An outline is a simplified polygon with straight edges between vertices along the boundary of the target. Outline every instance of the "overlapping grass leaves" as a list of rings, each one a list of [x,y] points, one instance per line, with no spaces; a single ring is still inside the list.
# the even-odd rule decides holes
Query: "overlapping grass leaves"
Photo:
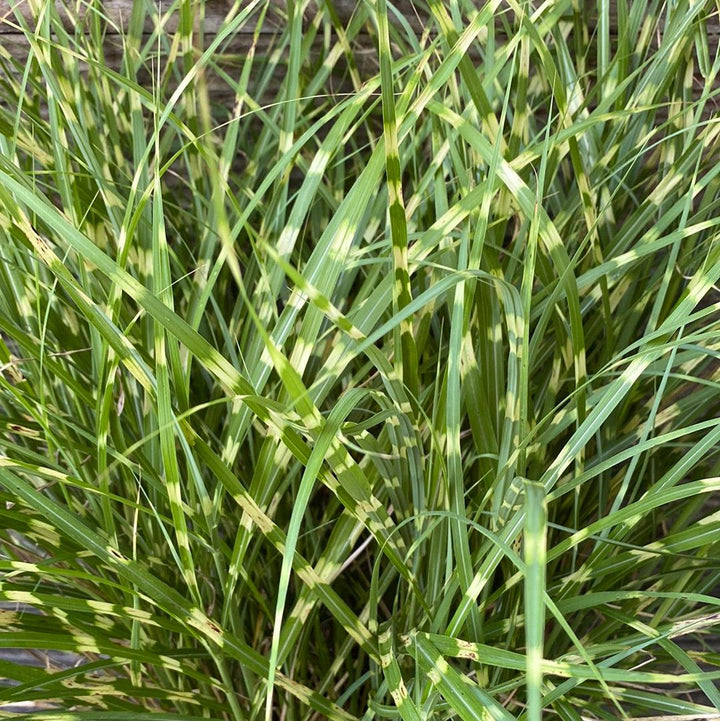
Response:
[[[165,8],[136,0],[130,18],[115,17],[112,2],[75,9],[37,1],[4,17],[3,24],[26,42],[24,55],[0,50],[0,471],[2,648],[35,650],[48,660],[42,669],[3,660],[0,703],[39,702],[47,719],[211,718],[516,719],[711,715],[720,711],[717,656],[709,639],[717,626],[718,469],[718,168],[716,6],[711,3],[545,3],[377,3],[243,2],[223,7],[181,0]],[[201,34],[202,19],[226,14],[213,38]]]

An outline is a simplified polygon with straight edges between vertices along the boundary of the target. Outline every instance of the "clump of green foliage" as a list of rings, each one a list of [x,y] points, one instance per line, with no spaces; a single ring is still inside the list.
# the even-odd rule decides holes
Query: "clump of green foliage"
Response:
[[[240,0],[224,5],[188,0],[122,3],[29,1],[3,16],[0,57],[0,647],[33,650],[48,662],[38,669],[6,653],[0,663],[0,717],[22,702],[26,719],[134,721],[149,716],[182,720],[445,719],[512,721],[718,717],[720,660],[711,636],[720,623],[718,473],[720,349],[720,126],[717,121],[717,6],[714,2],[430,1],[423,3]]]

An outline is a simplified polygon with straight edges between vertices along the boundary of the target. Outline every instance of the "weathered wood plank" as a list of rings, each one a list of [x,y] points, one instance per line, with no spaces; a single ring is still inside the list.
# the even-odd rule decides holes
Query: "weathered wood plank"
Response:
[[[76,26],[90,23],[92,13],[96,13],[102,23],[107,36],[119,35],[127,33],[134,0],[110,0],[102,3],[100,8],[78,3],[69,8],[65,3],[57,2],[56,8],[66,30],[73,30]],[[12,34],[18,32],[17,12],[31,27],[37,15],[33,9],[35,5],[32,0],[0,0],[0,34]],[[224,0],[206,0],[202,23],[205,33],[216,34],[224,23],[232,4]],[[159,4],[152,3],[156,12],[147,14],[145,21],[144,32],[151,32],[162,19],[163,28],[168,32],[176,32],[179,26],[179,14],[175,12],[162,14],[158,12]],[[280,25],[282,18],[281,8],[277,7],[276,12],[270,12],[264,32],[275,32]],[[250,23],[238,29],[238,32],[252,34],[254,26]],[[196,24],[200,21],[198,16]]]
[[[103,49],[105,62],[112,69],[119,69],[123,56],[123,38],[127,30],[134,0],[108,0],[98,4],[69,2],[57,1],[55,6],[66,28],[84,33],[89,30],[89,13],[102,11],[105,38]],[[9,55],[22,63],[27,57],[29,49],[26,37],[20,30],[16,16],[17,12],[32,27],[36,17],[34,10],[41,0],[0,0],[0,57]],[[276,49],[283,31],[287,24],[285,0],[270,0],[271,6],[263,21],[260,35],[255,48],[255,59],[261,61]],[[197,26],[202,26],[204,41],[195,36],[196,45],[200,51],[224,25],[233,5],[232,0],[197,0]],[[251,48],[256,24],[251,20],[240,26],[215,60],[221,67],[234,76]],[[352,41],[355,62],[361,75],[367,77],[378,72],[376,42],[372,21],[368,20],[366,29]],[[148,42],[160,23],[165,32],[174,33],[178,30],[179,14],[174,12],[161,15],[156,11],[160,4],[147,0],[143,42]],[[425,25],[427,9],[422,0],[394,0],[393,4],[418,29]],[[212,100],[225,105],[234,95],[231,87],[210,71],[208,75]],[[720,34],[720,17],[715,13],[703,19],[711,56],[717,51]],[[342,23],[347,23],[362,0],[332,0]],[[318,8],[312,2],[306,12],[306,20],[310,23]],[[343,59],[338,58],[337,74],[345,74],[347,69]],[[585,4],[590,13],[595,9],[595,3],[589,1]],[[282,67],[282,52],[276,61]],[[324,41],[323,33],[319,33],[317,41]],[[502,32],[495,40],[502,43]],[[478,7],[484,0],[476,0]],[[309,57],[314,57],[312,50]]]
[[[87,22],[90,12],[100,12],[107,35],[126,33],[133,5],[133,0],[106,0],[100,4],[101,12],[96,6],[93,10],[90,3],[72,3],[69,11],[65,2],[56,2],[56,7],[67,29],[72,29],[79,23]],[[37,15],[33,10],[39,0],[0,0],[0,34],[12,34],[18,31],[15,15],[18,11],[30,25]],[[205,0],[197,6],[203,6],[202,21],[204,32],[211,35],[218,32],[224,23],[232,7],[232,0]],[[420,25],[429,17],[424,3],[411,0],[394,0],[393,5],[413,25]],[[270,9],[264,21],[261,32],[274,33],[283,28],[286,21],[285,0],[270,0]],[[362,0],[334,0],[333,5],[341,22],[347,22]],[[159,3],[148,2],[147,6],[155,11],[146,16],[145,32],[151,32],[160,18]],[[709,35],[720,35],[720,17],[716,12],[703,20]],[[179,20],[177,12],[162,14],[164,30],[174,33],[178,28]],[[250,20],[237,32],[251,34],[255,32],[255,24]],[[306,19],[310,20],[319,9],[312,1],[306,13]],[[594,2],[588,4],[583,13],[591,20],[596,7]],[[611,8],[611,26],[616,24],[613,2]],[[483,4],[482,0],[477,0],[478,8]],[[195,22],[200,23],[199,11]]]
[[[107,0],[101,4],[101,11],[85,3],[72,3],[70,10],[63,2],[57,2],[56,7],[66,29],[72,29],[79,23],[87,22],[91,12],[100,13],[108,35],[126,33],[133,6],[133,0]],[[17,32],[16,12],[18,12],[31,25],[37,13],[33,12],[34,0],[0,0],[0,34]],[[206,0],[198,5],[198,11],[202,5],[202,26],[206,34],[216,34],[225,22],[233,4],[230,0]],[[284,0],[270,0],[270,8],[263,22],[262,32],[274,33],[283,28],[287,19]],[[164,30],[174,32],[178,29],[179,21],[178,13],[158,13],[159,3],[151,2],[147,6],[153,10],[146,18],[144,30],[150,33],[162,16]],[[347,23],[356,7],[356,0],[334,0],[334,6],[340,20]],[[410,0],[396,0],[395,5],[407,18],[413,20],[419,12]],[[250,20],[238,29],[238,33],[253,34],[255,29],[252,15]],[[306,13],[306,20],[310,20],[318,8],[312,4]],[[196,27],[200,26],[201,12],[196,13]]]
[[[224,44],[222,54],[213,59],[231,79],[239,78],[245,59],[253,48],[255,69],[260,69],[278,47],[278,36],[268,33],[260,35],[256,41],[250,34],[240,33]],[[353,56],[355,66],[363,79],[379,73],[378,57],[370,36],[362,36],[356,44],[364,47],[357,48]],[[211,67],[206,69],[204,78],[208,85],[211,102],[221,106],[232,107],[235,96],[234,87]],[[121,37],[115,36],[107,39],[103,47],[104,64],[115,72],[120,70],[125,52]],[[0,40],[0,58],[5,50],[16,59],[24,60],[28,53],[28,45],[23,35],[15,34],[4,34]],[[262,98],[256,97],[257,101],[272,101],[282,82],[284,65],[287,60],[287,52],[272,57],[272,61],[277,67],[275,76],[265,88]],[[347,83],[347,63],[341,55],[331,73],[334,90],[343,92],[352,89]],[[148,61],[138,74],[138,82],[151,84],[151,65]],[[312,50],[307,58],[312,62],[323,58],[319,51]],[[148,33],[141,38],[143,46],[151,40],[152,35]],[[87,63],[80,61],[81,73],[88,73]],[[170,91],[176,86],[178,81],[171,79],[169,85]],[[13,75],[19,80],[19,71]]]

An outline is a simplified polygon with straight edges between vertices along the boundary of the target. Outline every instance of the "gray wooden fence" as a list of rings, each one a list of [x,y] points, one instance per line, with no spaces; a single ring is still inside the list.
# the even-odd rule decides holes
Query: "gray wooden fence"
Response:
[[[100,3],[89,0],[56,0],[55,6],[67,30],[88,34],[91,24],[90,12],[101,18],[104,60],[110,68],[119,69],[124,53],[123,45],[134,4],[133,0],[106,0]],[[379,72],[379,68],[372,10],[375,0],[294,0],[304,6],[304,18],[309,28],[319,12],[333,18],[336,28],[343,28],[362,9],[366,18],[359,31],[352,38],[353,60],[361,77],[365,79]],[[224,44],[215,64],[236,77],[244,59],[252,46],[256,57],[266,57],[275,52],[284,52],[280,38],[287,25],[286,0],[268,0],[270,6],[257,37],[252,37],[257,27],[251,16]],[[20,63],[20,69],[29,55],[29,45],[18,16],[32,28],[36,24],[38,9],[48,0],[0,0],[0,60],[13,58]],[[199,54],[224,26],[231,11],[238,9],[231,0],[194,0],[196,24],[193,42]],[[171,1],[153,2],[147,0],[143,37],[144,44],[150,41],[159,26],[170,36],[179,30],[179,11],[169,12]],[[428,30],[431,34],[437,30],[427,7],[427,0],[390,0],[398,15],[418,33]],[[236,95],[229,83],[210,69],[206,74],[210,99],[218,107],[231,109]],[[712,59],[717,50],[720,37],[720,12],[716,3],[708,2],[699,21],[704,29]],[[597,5],[596,0],[578,0],[576,11],[592,36]],[[350,90],[342,83],[348,66],[341,60],[333,70],[340,82],[333,85],[335,90]],[[496,42],[501,43],[508,24],[498,17],[495,24],[497,33]],[[265,88],[263,99],[271,99],[281,78],[275,78],[275,84]],[[323,31],[316,33],[317,47],[327,41],[328,37]],[[699,77],[695,85],[696,95],[701,92],[704,82]],[[715,104],[707,104],[704,114],[709,115],[715,112]],[[611,33],[616,24],[612,15],[616,3],[611,0]],[[139,75],[140,82],[150,82],[150,72]],[[593,40],[588,45],[589,60],[592,64]],[[485,0],[465,0],[481,7]],[[337,41],[337,33],[330,32],[331,43]],[[655,31],[662,34],[662,20]],[[478,45],[469,52],[478,54]],[[312,58],[314,51],[311,47],[309,53]]]
[[[67,0],[55,4],[67,29],[88,27],[89,6],[102,13],[105,58],[110,67],[117,66],[122,56],[122,39],[127,30],[134,0],[107,0],[95,3]],[[32,27],[37,16],[37,9],[45,0],[0,0],[0,55],[11,56],[21,61],[28,56],[28,45],[25,35],[19,26],[16,14],[18,10],[24,19]],[[202,29],[203,41],[199,32],[193,40],[198,46],[207,44],[210,38],[221,29],[233,4],[230,0],[196,0],[197,13],[196,30]],[[272,42],[287,24],[285,0],[269,0],[270,8],[261,30],[256,53],[272,47]],[[305,17],[309,24],[317,12],[328,12],[328,6],[333,8],[340,23],[347,23],[360,4],[371,7],[376,0],[311,0],[306,4]],[[425,0],[392,0],[392,4],[417,31],[422,30],[427,23],[431,23]],[[160,18],[166,32],[174,33],[179,28],[179,13],[163,13],[161,9],[170,7],[170,1],[149,3],[148,8],[156,8],[158,12],[147,14],[144,31],[149,39]],[[360,63],[365,62],[369,71],[376,64],[375,47],[372,28],[368,27],[355,38],[354,46]],[[717,50],[720,33],[720,20],[717,5],[713,10],[709,2],[709,10],[702,20],[707,34],[711,55]],[[242,25],[225,50],[241,56],[250,46],[255,26],[252,20]],[[596,6],[594,0],[579,0],[580,12],[592,28]],[[483,0],[476,0],[478,8],[482,6]],[[68,5],[73,9],[70,13],[65,9]]]

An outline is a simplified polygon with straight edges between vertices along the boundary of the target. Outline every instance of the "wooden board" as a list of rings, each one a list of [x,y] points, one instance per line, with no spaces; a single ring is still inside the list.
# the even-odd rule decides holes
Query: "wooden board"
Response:
[[[40,0],[0,0],[0,34],[19,34],[15,14],[18,10],[23,18],[31,25],[35,17],[33,9]],[[106,31],[109,36],[126,32],[134,0],[106,0],[100,3]],[[204,0],[204,7],[203,27],[205,32],[211,35],[219,30],[232,6],[231,0]],[[391,0],[392,4],[412,26],[419,27],[429,18],[425,2],[410,0]],[[285,0],[270,0],[271,7],[261,31],[271,33],[283,28],[286,22]],[[89,2],[70,2],[72,17],[65,9],[68,2],[56,2],[56,7],[67,28],[72,29],[78,17],[81,22],[87,18]],[[347,22],[362,0],[332,0],[341,22]],[[717,11],[704,20],[709,36],[720,36],[720,19]],[[178,27],[178,13],[170,13],[163,22],[166,31],[175,32]],[[146,17],[145,32],[152,32],[159,16],[156,11],[155,17]],[[252,34],[256,28],[251,20],[237,31]],[[305,15],[308,22],[318,10],[312,0]],[[595,12],[596,2],[587,2],[586,14],[589,18]],[[611,3],[611,25],[614,21],[614,3]],[[159,9],[162,3],[147,3]],[[484,3],[479,0],[477,4],[479,9]]]
[[[27,23],[32,23],[35,17],[33,0],[0,0],[0,34],[11,34],[19,32],[15,15],[18,10]],[[106,0],[102,5],[102,15],[108,35],[119,34],[127,31],[134,0]],[[202,23],[205,33],[210,34],[216,33],[222,26],[233,5],[229,0],[205,0]],[[284,0],[270,0],[270,8],[262,27],[262,32],[274,33],[283,28],[287,20]],[[57,2],[56,7],[67,29],[73,29],[78,18],[82,22],[87,19],[89,3],[71,3],[72,15],[67,12],[65,3]],[[415,25],[427,15],[409,0],[395,0],[394,5],[408,19]],[[341,21],[347,23],[356,7],[356,0],[334,0],[334,6]],[[166,15],[163,24],[166,31],[174,32],[179,28],[178,12]],[[160,15],[160,3],[152,3],[156,8],[155,17],[146,17],[145,32],[152,32]],[[239,33],[251,34],[256,30],[251,16],[250,20],[239,29]],[[318,9],[312,2],[305,14],[305,19],[309,22]],[[195,29],[200,25],[199,12]]]
[[[101,8],[105,61],[110,68],[118,69],[123,58],[123,39],[128,29],[133,0],[107,0],[97,4],[84,1],[66,0],[56,2],[56,8],[67,30],[82,33],[89,32],[91,18],[89,7]],[[29,48],[26,37],[19,27],[17,12],[31,28],[36,21],[36,9],[42,0],[0,0],[0,57],[8,54],[22,63],[28,58]],[[202,29],[202,34],[196,33],[194,41],[199,50],[203,49],[214,35],[223,27],[233,6],[232,0],[207,0],[197,2],[196,30]],[[260,58],[277,48],[281,35],[287,24],[285,0],[270,0],[270,8],[262,23],[255,51],[256,58]],[[219,64],[231,74],[235,74],[251,46],[256,25],[251,19],[240,27],[229,42],[223,45]],[[368,77],[377,73],[379,68],[372,21],[367,21],[365,30],[353,40],[352,48],[361,76]],[[154,11],[146,13],[143,42],[151,41],[159,23],[168,34],[178,31],[179,12],[161,14],[158,10],[163,4],[148,1],[145,6]],[[391,0],[393,4],[412,27],[419,31],[429,26],[426,0]],[[212,101],[221,104],[231,103],[233,94],[227,83],[210,76]],[[715,13],[704,20],[709,42],[711,57],[716,52],[720,35],[720,20]],[[333,0],[340,22],[346,25],[362,0]],[[310,24],[319,10],[312,0],[305,13],[305,21]],[[338,77],[347,75],[345,61],[339,60],[337,68]],[[586,0],[588,12],[594,12],[596,5],[594,1]],[[496,26],[499,30],[502,24],[498,18]],[[318,36],[319,41],[324,40],[322,31]],[[72,13],[67,13],[67,4],[72,8]],[[502,33],[496,40],[502,42]],[[477,0],[479,8],[483,0]]]

